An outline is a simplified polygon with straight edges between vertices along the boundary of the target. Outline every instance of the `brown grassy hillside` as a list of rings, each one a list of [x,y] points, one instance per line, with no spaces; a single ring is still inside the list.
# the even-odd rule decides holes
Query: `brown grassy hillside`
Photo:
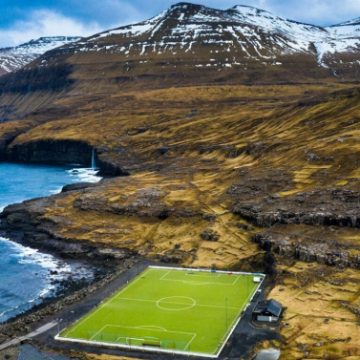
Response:
[[[359,227],[360,91],[344,85],[322,84],[290,86],[221,86],[177,87],[153,90],[122,91],[100,95],[77,94],[75,89],[53,102],[52,107],[71,110],[52,114],[47,120],[45,110],[16,122],[0,124],[0,133],[3,139],[12,132],[14,137],[5,150],[9,157],[32,151],[29,161],[43,161],[36,150],[41,142],[47,140],[49,144],[60,144],[65,141],[84,142],[97,150],[99,161],[121,169],[131,175],[103,180],[99,186],[79,191],[74,191],[6,210],[3,216],[8,227],[18,228],[28,221],[22,215],[27,212],[37,231],[57,238],[89,242],[98,246],[126,248],[146,256],[193,266],[266,270],[265,253],[273,252],[277,260],[275,286],[270,295],[284,303],[287,308],[282,329],[284,359],[321,358],[355,359],[358,355],[359,341],[355,334],[359,328],[359,262],[360,246]],[[253,242],[254,236],[261,246]]]

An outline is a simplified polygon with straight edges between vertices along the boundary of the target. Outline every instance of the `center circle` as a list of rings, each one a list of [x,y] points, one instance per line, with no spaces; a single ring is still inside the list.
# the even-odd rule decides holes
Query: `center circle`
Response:
[[[171,311],[179,311],[186,310],[190,309],[196,305],[196,301],[192,298],[183,296],[173,296],[169,297],[165,297],[160,299],[156,301],[156,305],[159,309]]]

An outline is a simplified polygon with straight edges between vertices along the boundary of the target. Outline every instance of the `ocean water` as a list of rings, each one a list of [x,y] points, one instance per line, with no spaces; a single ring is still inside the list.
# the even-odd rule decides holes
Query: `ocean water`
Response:
[[[79,264],[68,264],[50,255],[41,253],[36,250],[17,244],[0,236],[0,323],[29,309],[40,302],[45,298],[54,295],[57,289],[56,281],[63,280],[70,277],[80,279],[84,277],[91,277],[91,270]],[[83,181],[96,182],[102,179],[97,176],[97,171],[93,169],[70,168],[47,166],[0,163],[0,212],[7,205],[38,197],[47,196],[59,192],[64,185]]]

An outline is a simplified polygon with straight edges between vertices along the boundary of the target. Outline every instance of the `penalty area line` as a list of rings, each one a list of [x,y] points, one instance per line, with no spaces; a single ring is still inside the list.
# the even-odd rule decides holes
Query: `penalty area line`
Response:
[[[237,310],[237,311],[241,308],[232,306],[210,305],[202,304],[195,303],[197,304],[192,307],[201,306],[199,307],[217,308],[222,309],[226,308],[228,309]],[[142,299],[130,298],[121,298],[118,300],[133,301],[146,302],[155,303],[155,305],[157,301],[153,300]],[[167,304],[174,305],[185,305],[182,303],[170,302],[166,302]]]

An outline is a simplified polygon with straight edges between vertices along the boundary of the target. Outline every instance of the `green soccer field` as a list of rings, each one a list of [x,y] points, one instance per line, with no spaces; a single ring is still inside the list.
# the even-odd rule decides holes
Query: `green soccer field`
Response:
[[[176,269],[156,267],[149,267],[118,292],[72,326],[58,335],[57,339],[61,340],[88,343],[96,345],[109,345],[130,348],[191,354],[213,357],[218,356],[223,346],[260,283],[254,282],[254,274],[231,274],[220,272],[198,271],[187,269]]]

